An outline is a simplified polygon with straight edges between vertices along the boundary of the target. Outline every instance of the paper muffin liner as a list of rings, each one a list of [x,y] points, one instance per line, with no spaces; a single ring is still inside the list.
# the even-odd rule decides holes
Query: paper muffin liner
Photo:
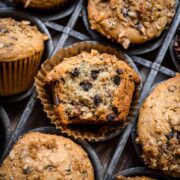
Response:
[[[0,62],[0,96],[5,96],[17,94],[22,92],[29,88],[33,83],[33,79],[37,72],[41,59],[43,51],[42,49],[42,51],[35,54],[33,56],[22,59],[16,61],[12,61]]]
[[[137,86],[134,93],[133,98],[127,119],[124,124],[108,125],[69,125],[65,126],[60,123],[54,110],[53,103],[51,97],[46,88],[44,80],[48,72],[52,70],[54,66],[58,64],[65,58],[71,57],[76,55],[84,51],[90,52],[92,48],[96,50],[100,53],[106,53],[115,55],[120,59],[125,61],[139,74],[138,70],[130,58],[126,55],[120,52],[119,53],[116,49],[103,45],[98,44],[100,43],[94,42],[80,42],[82,43],[77,43],[67,48],[63,48],[56,53],[53,57],[42,64],[40,69],[36,77],[35,78],[35,83],[36,89],[38,93],[38,98],[40,99],[43,106],[44,110],[47,114],[48,118],[50,119],[52,124],[53,124],[57,127],[56,128],[60,129],[62,133],[66,134],[76,139],[86,140],[94,142],[106,140],[116,136],[123,130],[126,125],[130,120],[132,118],[137,106],[141,87],[141,83],[138,87]]]

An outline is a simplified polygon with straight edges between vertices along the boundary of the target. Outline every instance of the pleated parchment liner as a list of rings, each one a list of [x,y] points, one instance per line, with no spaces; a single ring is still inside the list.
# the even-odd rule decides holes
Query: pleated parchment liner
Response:
[[[41,66],[41,68],[35,78],[35,83],[36,89],[38,93],[38,98],[40,99],[45,111],[47,114],[48,118],[50,118],[52,124],[55,124],[56,128],[60,129],[62,133],[64,133],[68,135],[77,139],[92,141],[101,141],[109,139],[118,135],[124,128],[133,116],[134,112],[135,112],[138,101],[141,88],[141,84],[137,87],[136,88],[131,105],[130,109],[129,114],[125,123],[120,125],[69,125],[65,126],[60,123],[54,110],[53,105],[52,99],[45,86],[44,79],[47,73],[53,69],[53,67],[60,63],[63,59],[64,58],[66,58],[74,56],[84,51],[90,52],[92,48],[100,52],[98,53],[107,53],[115,55],[120,59],[126,61],[138,74],[140,76],[137,68],[131,59],[126,55],[120,52],[119,53],[116,49],[103,45],[98,44],[100,43],[95,42],[87,41],[89,42],[85,42],[77,43],[67,48],[59,50],[52,58],[44,62]]]
[[[30,87],[33,83],[33,78],[36,74],[40,63],[43,51],[43,50],[40,52],[36,53],[30,57],[14,61],[8,61],[0,62],[0,96],[5,96],[12,95],[23,92],[24,91]]]

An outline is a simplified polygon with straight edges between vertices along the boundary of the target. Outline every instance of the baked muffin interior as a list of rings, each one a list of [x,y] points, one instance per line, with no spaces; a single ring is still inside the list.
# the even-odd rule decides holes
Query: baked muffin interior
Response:
[[[64,124],[75,123],[100,123],[107,122],[111,123],[125,120],[126,116],[127,116],[132,98],[133,92],[135,88],[135,84],[140,82],[138,75],[124,62],[118,59],[113,55],[104,54],[100,54],[96,51],[92,49],[91,53],[84,52],[74,57],[67,58],[61,63],[54,68],[46,77],[45,82],[51,85],[52,91],[54,96],[54,100],[57,112],[60,119]]]

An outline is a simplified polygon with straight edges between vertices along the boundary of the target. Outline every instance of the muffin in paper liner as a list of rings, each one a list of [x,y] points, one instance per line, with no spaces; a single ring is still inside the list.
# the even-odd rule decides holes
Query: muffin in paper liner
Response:
[[[115,55],[118,58],[127,62],[136,72],[140,76],[137,68],[133,62],[125,53],[119,52],[115,49],[111,47],[106,46],[93,41],[88,41],[86,42],[80,42],[66,48],[63,48],[56,53],[53,57],[42,64],[40,69],[35,79],[35,83],[36,89],[38,93],[38,98],[40,99],[45,111],[50,119],[52,124],[55,124],[56,128],[60,129],[62,133],[64,133],[77,139],[92,141],[101,141],[109,139],[116,136],[121,133],[121,132],[133,116],[137,106],[138,102],[139,95],[141,88],[141,84],[137,86],[134,92],[132,101],[128,116],[124,124],[109,125],[69,125],[65,126],[60,123],[54,110],[52,98],[46,87],[44,80],[48,72],[52,70],[54,66],[58,64],[65,58],[71,57],[77,55],[83,51],[90,52],[92,48],[100,53],[106,53]]]
[[[0,49],[0,96],[5,96],[17,94],[22,92],[29,88],[33,83],[33,78],[36,74],[38,69],[45,46],[45,41],[49,38],[45,34],[41,33],[35,23],[30,22],[32,21],[20,19],[13,16],[13,18],[1,15],[5,18],[0,18],[0,37],[1,35]]]
[[[42,51],[35,54],[30,57],[23,59],[15,61],[0,62],[0,96],[6,96],[15,94],[20,93],[24,91],[30,87],[33,83],[33,78],[36,74],[40,63],[43,52],[43,49]]]

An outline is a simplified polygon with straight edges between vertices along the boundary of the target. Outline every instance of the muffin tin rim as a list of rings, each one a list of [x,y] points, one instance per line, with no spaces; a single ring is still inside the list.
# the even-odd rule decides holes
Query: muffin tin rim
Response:
[[[180,60],[177,59],[176,51],[175,50],[174,46],[175,38],[177,34],[178,30],[180,33],[180,26],[179,24],[179,28],[177,28],[176,32],[170,44],[169,49],[171,58],[174,65],[179,72],[180,72]],[[180,35],[179,33],[179,37],[180,39]]]
[[[25,135],[32,132],[39,132],[45,134],[53,134],[58,136],[62,136],[66,138],[70,139],[75,143],[81,146],[83,149],[88,155],[88,157],[90,160],[94,170],[94,174],[95,180],[102,180],[102,176],[101,172],[102,167],[98,157],[96,153],[92,147],[87,143],[89,142],[78,140],[80,139],[75,139],[69,136],[62,134],[59,130],[54,127],[50,126],[46,126],[42,127],[36,128],[30,130],[26,132],[21,134],[19,137],[17,137],[15,144],[13,146],[15,145],[17,141]],[[9,150],[11,151],[13,149]],[[10,147],[12,148],[14,147]]]
[[[138,138],[137,129],[137,124],[139,119],[139,115],[140,111],[138,112],[138,116],[133,127],[132,132],[131,130],[131,135],[130,135],[132,140],[133,146],[135,150],[138,157],[143,163],[144,165],[144,162],[142,158],[143,153],[142,146],[140,142],[138,143],[136,142],[136,138]],[[167,79],[157,83],[152,86],[150,91],[149,92],[147,96],[144,100],[142,104],[143,105],[147,98],[153,91],[158,85],[162,84],[168,80],[172,78],[176,77],[176,75]],[[158,169],[157,170],[158,172]]]
[[[119,175],[124,175],[125,177],[129,176],[131,177],[132,175],[132,177],[137,175],[138,176],[146,176],[154,178],[158,178],[158,180],[159,180],[159,177],[162,180],[170,180],[170,178],[164,175],[158,171],[157,171],[150,169],[149,169],[145,167],[135,167],[127,169],[126,169],[119,172],[114,175],[112,179],[114,179]]]
[[[9,137],[11,133],[11,124],[8,116],[6,112],[2,106],[0,104],[0,115],[1,113],[0,118],[0,124],[3,126],[0,128],[3,128],[4,135],[3,139],[2,143],[3,141],[2,154],[3,152],[6,147],[8,140]]]
[[[130,46],[128,49],[124,49],[121,45],[122,44],[118,44],[116,41],[112,41],[95,30],[92,30],[89,23],[88,17],[87,6],[88,0],[84,0],[83,3],[83,17],[82,17],[84,25],[88,33],[91,37],[92,39],[96,39],[100,42],[107,42],[108,44],[112,44],[122,50],[131,55],[140,55],[151,52],[155,50],[161,46],[167,34],[168,30],[166,29],[164,29],[162,33],[159,36],[152,39],[146,42],[139,45]],[[175,10],[177,10],[178,4],[179,6],[179,1],[177,0],[175,0],[176,2]],[[175,16],[172,19],[171,23],[167,26],[169,30],[169,28],[171,25]]]

